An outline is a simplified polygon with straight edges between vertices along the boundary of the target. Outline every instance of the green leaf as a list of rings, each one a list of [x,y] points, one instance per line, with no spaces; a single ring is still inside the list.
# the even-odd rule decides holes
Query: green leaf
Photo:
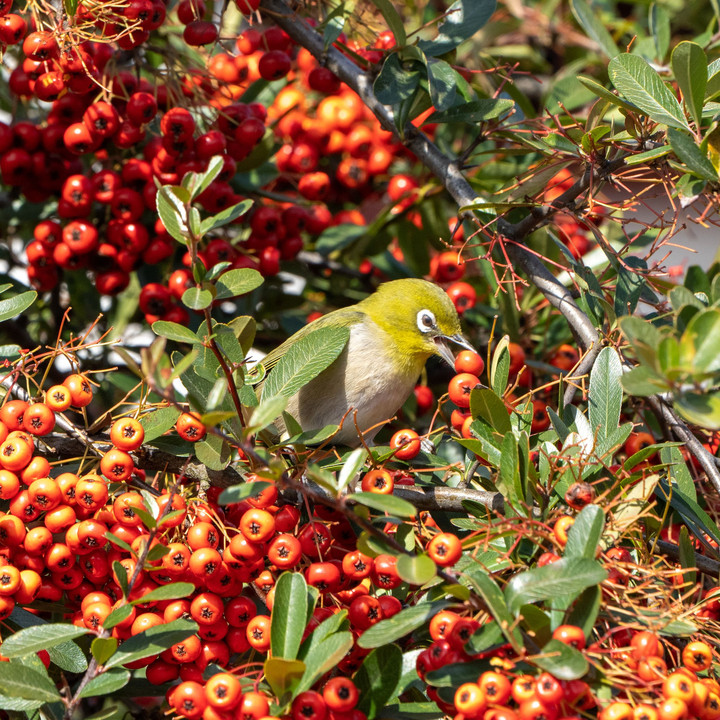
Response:
[[[591,559],[595,558],[600,549],[600,540],[604,530],[605,520],[602,508],[593,504],[589,504],[576,516],[574,524],[570,527],[564,554],[565,558],[572,557]]]
[[[513,648],[517,651],[522,647],[522,637],[519,629],[516,625],[515,618],[511,613],[503,593],[490,575],[485,572],[472,575],[469,579],[472,586],[480,596],[487,609],[496,621],[506,639],[512,644]]]
[[[262,481],[255,481],[234,485],[224,489],[221,493],[218,499],[218,503],[222,505],[227,505],[240,502],[248,498],[258,496],[264,490],[273,486],[273,483]]]
[[[567,617],[567,624],[575,625],[581,628],[585,635],[586,639],[590,637],[598,617],[602,601],[602,590],[600,586],[595,585],[587,588],[579,595],[574,604],[572,609]]]
[[[436,576],[437,570],[435,563],[426,554],[422,554],[412,555],[402,554],[398,556],[396,566],[398,574],[403,581],[413,585],[423,585],[431,580]]]
[[[46,673],[42,673],[19,663],[4,663],[0,677],[0,694],[13,698],[19,698],[44,702],[55,702],[60,701],[61,697],[57,689]]]
[[[183,304],[190,309],[195,310],[202,310],[210,306],[213,301],[213,295],[209,290],[198,287],[191,287],[184,291],[181,299]]]
[[[457,88],[458,76],[456,71],[448,63],[431,57],[427,64],[428,85],[433,106],[440,111],[446,110],[454,105],[457,95]]]
[[[0,300],[0,323],[19,316],[33,304],[37,297],[37,292],[33,291],[27,291],[7,299]]]
[[[132,604],[145,604],[184,598],[190,596],[196,589],[194,583],[184,582],[175,582],[157,588],[147,593]]]
[[[473,35],[485,25],[497,8],[495,0],[457,0],[450,5],[445,14],[445,20],[440,24],[438,35],[431,41],[421,40],[418,45],[420,49],[424,51],[426,55],[435,57],[443,55],[453,50],[466,40],[470,39]]]
[[[307,669],[305,663],[299,660],[287,660],[283,658],[270,656],[265,661],[263,666],[264,678],[270,686],[277,697],[282,698],[286,693],[291,691],[298,685]]]
[[[610,79],[621,94],[654,121],[676,129],[690,130],[678,101],[659,76],[643,58],[623,52],[610,60],[608,68]]]
[[[216,283],[216,299],[222,299],[240,296],[248,293],[259,287],[264,281],[263,277],[258,271],[251,268],[242,268],[228,271],[222,274]]]
[[[388,0],[371,0],[373,4],[377,7],[394,36],[398,46],[405,46],[407,38],[402,18],[401,18],[393,4]]]
[[[106,696],[121,689],[127,685],[130,680],[131,674],[128,670],[120,668],[113,668],[98,675],[90,680],[84,688],[80,692],[78,697],[87,697]]]
[[[582,653],[573,647],[556,639],[552,639],[542,648],[542,655],[534,659],[534,664],[558,679],[567,681],[581,678],[589,671],[589,664]]]
[[[343,459],[343,465],[339,472],[337,477],[336,492],[339,493],[343,492],[345,488],[360,471],[364,466],[368,456],[367,450],[363,447],[355,449]]]
[[[649,29],[654,41],[657,61],[663,62],[667,54],[670,42],[671,31],[669,14],[665,8],[657,3],[653,3],[650,8],[649,17]]]
[[[179,619],[169,623],[153,627],[127,639],[120,648],[109,660],[106,664],[106,668],[122,665],[159,654],[173,645],[184,640],[196,632],[198,627],[196,623],[183,619]]]
[[[685,526],[681,526],[678,540],[679,552],[679,562],[681,567],[687,571],[683,573],[684,581],[694,586],[696,582],[696,561],[694,548],[689,536],[688,528]]]
[[[264,384],[262,394],[262,399],[278,396],[289,398],[296,394],[300,389],[326,369],[337,359],[347,344],[350,332],[348,327],[324,327],[313,331],[293,343],[270,372]]]
[[[382,620],[365,631],[358,640],[358,646],[365,648],[379,648],[401,638],[427,623],[437,613],[448,605],[449,601],[438,601],[434,602],[421,602],[416,605],[404,609],[390,618]]]
[[[275,396],[273,397],[263,398],[262,402],[254,409],[249,422],[249,427],[258,430],[264,429],[274,422],[282,413],[285,409],[288,403],[288,398],[281,396]]]
[[[157,321],[152,324],[153,331],[159,336],[178,342],[193,344],[201,344],[201,341],[193,331],[186,327],[177,323],[166,321]]]
[[[515,575],[505,587],[505,596],[508,607],[513,612],[517,612],[522,604],[535,602],[563,596],[575,596],[590,586],[599,584],[607,578],[607,572],[599,562],[584,558],[562,558],[561,560],[546,566],[533,568]]]
[[[682,94],[683,99],[698,128],[701,124],[703,106],[708,77],[707,58],[701,46],[693,42],[684,41],[676,45],[671,56],[671,63],[674,75]]]
[[[655,490],[656,495],[669,503],[672,508],[678,513],[699,539],[704,540],[704,536],[710,537],[715,543],[720,544],[720,529],[713,520],[693,499],[686,495],[676,486],[670,486],[666,479],[660,479]]]
[[[45,702],[41,701],[9,697],[5,695],[0,695],[0,709],[26,713],[28,717],[34,717],[33,712],[42,706]]]
[[[577,79],[584,86],[600,98],[634,113],[638,109],[620,97],[614,94],[592,78],[580,75]]]
[[[307,584],[302,574],[295,572],[284,572],[277,581],[271,619],[271,653],[273,657],[289,660],[296,660],[305,628],[308,611],[309,597]]]
[[[110,629],[121,623],[131,615],[133,611],[133,607],[130,603],[116,607],[111,613],[110,613],[103,624],[103,629]]]
[[[347,631],[341,631],[328,636],[316,645],[312,646],[303,660],[306,666],[306,670],[294,693],[296,695],[308,689],[321,677],[336,666],[353,646],[353,635]]]
[[[413,517],[416,513],[416,508],[409,502],[396,496],[367,492],[352,493],[346,497],[347,500],[356,502],[369,508],[401,517]]]
[[[494,430],[503,435],[511,432],[512,428],[508,411],[503,400],[490,389],[482,388],[476,388],[471,391],[470,400],[470,410],[473,417],[480,417],[486,421]]]
[[[433,112],[425,122],[430,123],[462,123],[474,125],[496,118],[510,111],[514,106],[514,102],[508,99],[486,98],[481,98],[440,111]]]
[[[201,173],[190,172],[185,175],[182,180],[184,187],[190,191],[190,200],[194,199],[204,192],[219,175],[222,171],[224,167],[223,156],[214,156],[209,160],[207,169]]]
[[[43,649],[47,650],[60,644],[89,633],[87,629],[78,627],[70,624],[56,623],[58,624],[44,624],[26,628],[18,631],[5,639],[2,644],[2,654],[10,659],[37,652]]]
[[[606,28],[605,24],[598,19],[592,10],[589,4],[586,0],[571,0],[571,9],[579,25],[588,37],[595,41],[608,58],[613,58],[618,55],[619,51],[612,37]]]
[[[190,199],[190,194],[185,188],[178,186],[165,186],[159,188],[156,199],[157,212],[167,232],[178,242],[185,244],[189,238],[189,229],[187,225],[187,214],[185,205]]]
[[[718,178],[718,174],[710,160],[689,134],[670,129],[667,136],[671,146],[680,161],[686,165],[689,171],[703,179],[712,182],[717,182]]]
[[[139,420],[145,432],[145,442],[147,443],[163,435],[174,426],[181,412],[175,406],[167,406],[143,415]]]
[[[667,470],[669,479],[676,484],[681,493],[697,503],[697,494],[693,478],[683,457],[678,447],[670,447],[666,446],[661,448],[660,453],[661,461]]]
[[[386,59],[380,72],[374,82],[373,89],[376,97],[382,104],[395,105],[412,97],[423,76],[422,70],[424,70],[422,64],[415,61],[402,62],[397,53],[392,53]]]
[[[94,657],[98,665],[104,665],[113,655],[116,652],[118,645],[117,639],[110,637],[111,638],[96,637],[92,642],[90,647],[92,656]],[[124,607],[130,608],[130,605]]]
[[[720,309],[709,309],[695,315],[690,321],[681,338],[681,347],[687,343],[692,349],[692,363],[694,370],[700,373],[715,373],[720,371],[720,353],[717,349],[720,345]]]
[[[720,393],[696,393],[690,391],[674,394],[674,406],[680,415],[692,424],[711,430],[720,430]]]
[[[624,373],[621,381],[623,389],[630,395],[641,396],[650,396],[658,393],[667,391],[670,387],[665,379],[649,367],[643,365],[632,369],[631,371]]]
[[[599,440],[607,437],[618,428],[619,424],[622,401],[622,390],[621,379],[623,374],[621,361],[619,355],[613,347],[607,347],[602,349],[595,361],[590,374],[589,399],[589,420],[592,432],[597,434]]]
[[[616,316],[629,315],[633,314],[646,284],[643,273],[647,271],[647,264],[643,259],[635,257],[627,257],[624,265],[619,267],[615,295],[613,305]]]
[[[205,235],[214,230],[231,223],[246,214],[254,202],[250,199],[246,199],[241,202],[231,206],[223,210],[215,215],[205,219],[201,224],[200,229],[200,234]]]
[[[389,700],[393,699],[402,675],[403,661],[402,652],[398,646],[393,644],[389,644],[374,650],[368,654],[360,668],[352,679],[360,692],[360,700],[357,706],[366,716],[372,718],[377,716],[386,706]]]

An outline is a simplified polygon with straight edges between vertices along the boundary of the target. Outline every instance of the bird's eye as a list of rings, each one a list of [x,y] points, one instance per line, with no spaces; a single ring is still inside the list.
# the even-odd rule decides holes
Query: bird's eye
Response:
[[[432,312],[426,309],[420,310],[417,315],[417,325],[420,331],[424,333],[428,332],[436,327],[436,322],[435,317]]]

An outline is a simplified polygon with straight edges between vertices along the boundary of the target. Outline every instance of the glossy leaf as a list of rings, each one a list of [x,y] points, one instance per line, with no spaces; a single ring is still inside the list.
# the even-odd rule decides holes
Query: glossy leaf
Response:
[[[346,500],[351,500],[365,506],[378,511],[401,517],[413,517],[416,513],[416,508],[409,502],[396,496],[369,492],[361,492],[348,495]]]
[[[426,122],[431,123],[461,123],[474,125],[497,118],[511,110],[514,106],[514,102],[508,99],[490,98],[481,98],[460,105],[456,105],[445,110],[433,112],[428,118]]]
[[[473,417],[480,417],[499,433],[503,435],[511,432],[512,428],[508,411],[503,400],[490,389],[480,388],[476,388],[471,391],[470,402],[470,410]]]
[[[130,680],[131,675],[129,671],[123,668],[113,668],[94,677],[83,688],[79,694],[80,697],[87,697],[106,696],[121,689],[127,685]]]
[[[427,66],[428,85],[432,102],[434,107],[441,111],[451,108],[455,103],[457,96],[457,89],[458,75],[451,65],[441,60],[433,58],[428,61]]]
[[[190,199],[190,193],[183,187],[163,185],[157,192],[156,200],[157,212],[167,232],[178,242],[185,244],[189,238],[189,229],[187,223],[187,214],[185,205]]]
[[[402,61],[396,52],[387,57],[380,72],[375,80],[373,87],[375,96],[382,104],[396,105],[405,100],[411,98],[418,87],[423,76],[423,68],[421,64],[415,61]]]
[[[305,672],[301,680],[295,689],[294,694],[296,695],[308,689],[321,677],[336,666],[353,646],[353,635],[348,631],[341,631],[328,636],[312,648],[303,659],[306,666]]]
[[[195,590],[195,584],[187,582],[175,582],[157,588],[145,594],[137,600],[133,601],[133,604],[141,604],[179,599],[190,596]]]
[[[388,701],[392,699],[401,678],[403,658],[400,648],[393,644],[387,644],[381,648],[375,649],[366,656],[360,668],[352,679],[360,692],[360,700],[357,707],[369,717],[376,717],[385,707]]]
[[[707,393],[683,392],[674,395],[674,405],[679,414],[692,424],[711,430],[720,430],[720,393]]]
[[[534,663],[543,670],[550,673],[557,679],[567,681],[581,678],[588,672],[589,664],[582,652],[556,639],[552,639],[542,648],[542,655],[535,658]]]
[[[654,121],[681,130],[690,130],[678,101],[657,73],[646,61],[638,56],[624,53],[612,58],[608,68],[610,79],[623,97],[636,106]]]
[[[299,660],[287,660],[283,658],[270,656],[265,661],[263,667],[265,679],[268,683],[276,696],[282,698],[284,694],[295,688],[299,683],[306,671],[306,664]]]
[[[185,639],[197,631],[197,623],[183,619],[179,619],[169,623],[156,626],[137,634],[126,640],[118,651],[105,664],[106,668],[114,667],[159,654],[173,645]]]
[[[279,578],[275,587],[275,597],[271,617],[271,652],[273,657],[295,660],[300,647],[308,613],[308,587],[303,575],[295,572],[284,572]]]
[[[18,657],[50,648],[88,633],[87,628],[80,628],[71,624],[57,623],[39,625],[20,630],[6,638],[2,644],[2,653],[5,657],[12,658]]]
[[[363,633],[358,640],[358,646],[365,648],[377,648],[400,639],[428,622],[432,617],[449,604],[445,600],[435,602],[422,602],[402,610],[390,618],[378,622]]]
[[[200,234],[205,235],[212,231],[231,223],[246,214],[254,202],[250,199],[246,199],[241,202],[227,208],[203,221],[200,228]]]

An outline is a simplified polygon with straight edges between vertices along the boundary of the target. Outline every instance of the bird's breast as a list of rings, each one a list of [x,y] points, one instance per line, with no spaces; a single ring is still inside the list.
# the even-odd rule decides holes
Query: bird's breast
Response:
[[[331,424],[339,424],[350,409],[335,442],[351,446],[359,443],[355,420],[359,429],[367,433],[366,439],[370,440],[378,430],[374,426],[393,417],[412,391],[427,358],[404,353],[391,336],[369,320],[351,326],[348,345],[335,362],[291,399],[287,409],[299,422],[304,431],[315,430]]]

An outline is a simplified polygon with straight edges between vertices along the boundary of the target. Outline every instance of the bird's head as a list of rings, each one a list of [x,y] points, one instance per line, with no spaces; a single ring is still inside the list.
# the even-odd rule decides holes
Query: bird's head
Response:
[[[474,350],[462,334],[459,317],[452,302],[444,290],[432,283],[421,279],[402,279],[381,284],[377,291],[359,304],[372,320],[390,335],[395,342],[399,360],[424,361],[432,355],[439,355],[452,366],[454,362],[454,356],[448,343],[454,343],[467,349]]]

